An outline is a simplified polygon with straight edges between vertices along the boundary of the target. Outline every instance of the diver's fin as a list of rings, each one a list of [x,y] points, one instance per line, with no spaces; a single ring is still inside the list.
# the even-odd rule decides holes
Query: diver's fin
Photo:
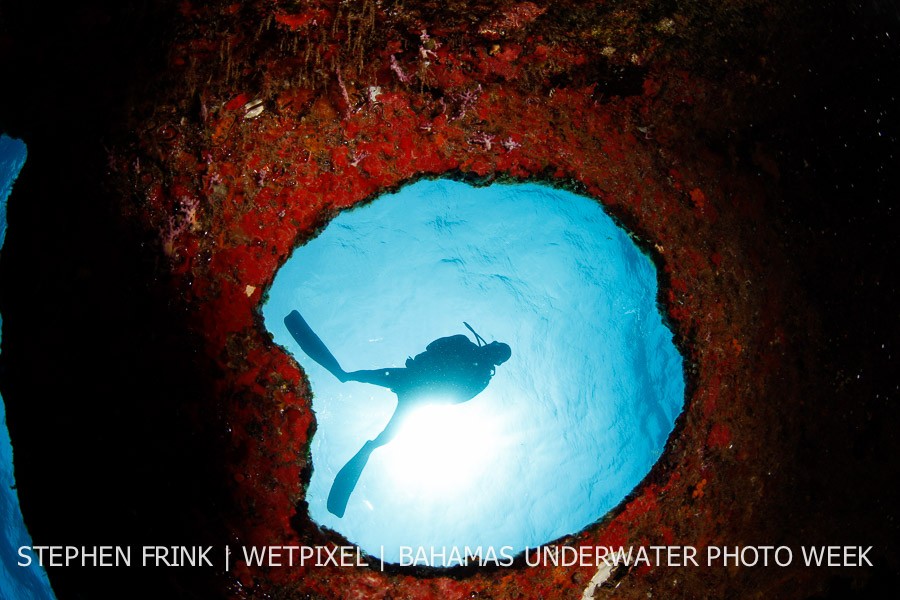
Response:
[[[373,450],[378,447],[370,440],[352,457],[338,473],[331,488],[327,501],[327,510],[339,518],[343,518],[350,497]]]
[[[298,311],[294,310],[283,320],[289,332],[308,356],[327,370],[340,380],[344,381],[345,372],[341,367],[336,359],[321,340],[313,331]]]

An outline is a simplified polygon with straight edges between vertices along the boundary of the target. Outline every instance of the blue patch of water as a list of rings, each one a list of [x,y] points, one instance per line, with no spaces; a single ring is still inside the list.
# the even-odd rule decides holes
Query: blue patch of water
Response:
[[[297,249],[276,276],[262,313],[272,337],[298,360],[310,379],[318,428],[311,445],[314,470],[307,494],[311,519],[342,534],[368,552],[394,563],[402,561],[401,546],[445,548],[490,547],[516,553],[580,530],[604,516],[630,493],[658,459],[684,402],[683,361],[656,305],[657,277],[653,263],[592,199],[538,184],[473,186],[448,180],[421,181],[336,217],[319,236]],[[337,474],[366,441],[375,438],[390,419],[398,400],[390,390],[363,382],[342,382],[303,352],[283,322],[296,309],[345,370],[400,368],[436,338],[469,333],[464,320],[487,340],[509,343],[513,356],[499,367],[485,390],[466,403],[425,407],[409,417],[395,439],[372,452],[340,518],[325,503]]]
[[[6,422],[5,406],[0,395],[0,600],[50,600],[55,598],[44,570],[35,564],[28,567],[17,567],[19,559],[17,549],[21,546],[30,546],[32,542],[23,520],[15,487],[13,464],[13,454]],[[20,141],[0,134],[0,251],[4,242],[7,224],[6,217],[6,203],[14,182],[26,159],[26,145]],[[2,331],[2,318],[0,318],[0,331]]]

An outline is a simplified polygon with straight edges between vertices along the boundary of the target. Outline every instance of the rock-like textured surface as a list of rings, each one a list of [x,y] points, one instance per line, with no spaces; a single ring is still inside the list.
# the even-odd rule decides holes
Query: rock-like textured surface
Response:
[[[73,315],[136,323],[144,337],[131,348],[141,367],[128,366],[98,397],[129,396],[136,374],[152,379],[120,420],[108,413],[112,400],[72,414],[91,431],[137,427],[137,435],[114,432],[93,450],[126,453],[127,458],[104,459],[90,481],[117,503],[107,470],[134,461],[137,472],[126,477],[127,499],[110,517],[132,539],[150,534],[138,525],[146,514],[180,535],[231,543],[292,545],[340,541],[308,521],[304,503],[308,442],[315,428],[307,380],[292,360],[273,345],[260,322],[257,308],[281,261],[339,211],[416,178],[447,174],[475,181],[536,179],[582,191],[602,202],[653,255],[662,273],[662,303],[690,363],[687,405],[661,461],[631,498],[600,523],[563,541],[572,545],[769,545],[874,544],[877,567],[846,572],[826,569],[639,568],[613,574],[616,597],[808,597],[856,585],[873,587],[896,576],[897,554],[887,525],[892,498],[865,474],[896,446],[877,422],[895,417],[897,409],[882,405],[883,381],[853,378],[893,359],[874,348],[891,334],[852,337],[868,317],[849,315],[845,326],[832,322],[841,306],[880,308],[886,300],[871,287],[887,274],[879,262],[848,292],[818,280],[830,271],[821,261],[839,246],[809,233],[807,223],[844,224],[839,191],[813,205],[831,180],[862,186],[873,194],[858,218],[880,224],[873,198],[893,184],[864,179],[873,167],[846,168],[832,151],[844,130],[822,133],[817,91],[834,80],[805,76],[805,66],[844,68],[843,37],[830,64],[805,49],[822,37],[837,40],[838,7],[817,14],[795,3],[737,0],[712,5],[643,1],[573,3],[491,2],[193,3],[149,10],[163,43],[144,52],[112,36],[136,55],[150,57],[129,97],[117,87],[81,107],[103,123],[103,145],[93,144],[80,192],[98,189],[100,176],[131,239],[100,237],[86,254],[110,272],[126,271],[130,255],[143,261],[121,280],[133,287],[151,283],[143,319],[120,306]],[[528,598],[579,597],[596,572],[592,568],[538,567],[447,573],[325,568],[261,569],[238,564],[223,578],[207,572],[159,576],[159,588],[254,598]],[[38,536],[51,537],[63,521],[48,510],[45,453],[30,442],[38,419],[26,406],[36,353],[21,325],[7,339],[31,349],[11,357],[6,382],[15,442],[36,457],[22,484],[30,487]],[[129,11],[101,8],[81,16],[93,27],[140,21],[137,5]],[[52,573],[66,589],[98,584],[89,574]],[[855,272],[868,250],[834,258],[841,274]],[[20,248],[8,268],[22,293],[24,264]],[[850,113],[856,96],[829,88],[837,107]],[[7,319],[28,314],[4,287]],[[881,240],[880,231],[845,226],[859,240]],[[865,348],[859,354],[832,346],[835,335]],[[27,110],[17,121],[53,139]],[[107,247],[126,248],[124,258],[97,258]],[[144,490],[143,475],[157,476],[162,489]],[[110,581],[136,585],[136,574],[118,573]],[[892,60],[874,52],[871,68],[881,70]],[[173,445],[166,445],[158,427],[178,432]],[[127,68],[100,51],[110,69]],[[91,293],[116,289],[107,279]],[[14,50],[27,43],[9,33]],[[609,583],[595,597],[613,593]],[[868,97],[875,107],[880,87]]]

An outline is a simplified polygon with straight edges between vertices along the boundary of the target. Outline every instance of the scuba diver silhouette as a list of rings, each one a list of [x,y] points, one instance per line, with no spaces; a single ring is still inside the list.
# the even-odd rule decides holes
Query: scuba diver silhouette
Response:
[[[405,367],[346,372],[332,354],[299,313],[295,309],[284,320],[287,329],[306,354],[342,382],[355,381],[388,388],[397,395],[398,404],[387,425],[375,439],[366,442],[338,473],[330,491],[327,503],[328,511],[340,518],[344,515],[348,501],[371,454],[375,449],[388,443],[396,436],[404,419],[413,408],[428,403],[456,404],[468,401],[486,388],[495,372],[495,367],[507,361],[512,354],[509,345],[499,342],[486,343],[468,324],[463,323],[475,336],[477,345],[461,334],[440,338],[428,344],[424,352],[406,360]]]

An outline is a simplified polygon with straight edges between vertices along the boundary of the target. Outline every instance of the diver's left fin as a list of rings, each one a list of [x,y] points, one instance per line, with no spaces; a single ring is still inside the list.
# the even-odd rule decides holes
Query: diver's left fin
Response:
[[[289,332],[306,354],[340,380],[344,381],[346,374],[336,359],[322,341],[313,331],[298,311],[295,310],[285,317],[284,322]]]

